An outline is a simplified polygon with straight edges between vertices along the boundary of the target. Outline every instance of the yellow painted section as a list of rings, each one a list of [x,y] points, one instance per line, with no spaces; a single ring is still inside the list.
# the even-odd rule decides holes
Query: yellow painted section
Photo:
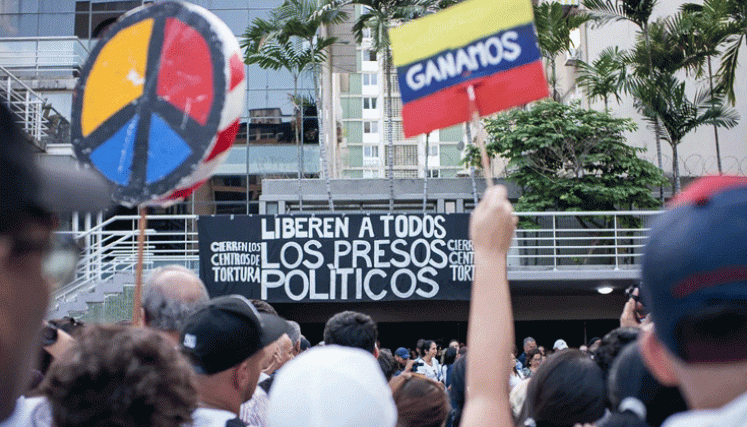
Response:
[[[148,49],[153,27],[153,19],[148,19],[121,30],[109,40],[100,52],[93,65],[89,74],[84,92],[81,115],[81,128],[83,136],[87,136],[111,116],[142,95],[147,64]]]
[[[418,19],[388,31],[392,47],[394,67],[397,67],[415,62],[435,55],[445,50],[455,49],[500,31],[533,21],[533,12],[530,0],[469,0],[453,6],[441,12]]]

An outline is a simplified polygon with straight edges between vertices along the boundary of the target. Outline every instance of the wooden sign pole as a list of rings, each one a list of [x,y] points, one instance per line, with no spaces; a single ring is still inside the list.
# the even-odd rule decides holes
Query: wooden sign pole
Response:
[[[480,119],[479,111],[477,107],[474,86],[469,84],[467,91],[469,99],[469,103],[472,119],[472,123],[476,129],[476,145],[479,147],[481,155],[481,162],[483,170],[483,174],[486,182],[486,188],[490,188],[493,184],[493,173],[486,147],[487,133]]]
[[[140,207],[139,230],[137,244],[137,259],[135,275],[136,284],[133,299],[133,304],[132,323],[136,326],[141,326],[142,322],[142,283],[144,256],[144,244],[147,219],[147,207],[142,206]]]

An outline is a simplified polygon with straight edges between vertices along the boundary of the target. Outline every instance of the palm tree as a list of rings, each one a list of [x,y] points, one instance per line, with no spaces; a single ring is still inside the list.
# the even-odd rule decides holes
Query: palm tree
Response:
[[[747,0],[707,0],[702,4],[686,4],[681,7],[683,11],[697,14],[700,18],[716,19],[724,25],[719,29],[727,34],[722,42],[726,45],[721,60],[721,65],[717,73],[719,77],[716,91],[724,90],[733,106],[736,100],[734,89],[736,81],[736,69],[738,65],[738,58],[739,52],[747,36]]]
[[[298,79],[303,72],[309,71],[313,62],[312,57],[315,56],[317,61],[323,61],[325,57],[324,51],[325,45],[319,45],[320,49],[313,51],[296,39],[288,39],[282,44],[276,39],[267,40],[262,43],[255,43],[249,39],[243,39],[242,46],[246,48],[245,63],[258,65],[262,68],[276,70],[285,69],[291,74],[293,81],[293,92],[290,98],[293,104],[295,122],[302,107],[298,93]],[[300,126],[294,126],[295,132],[295,142],[297,146],[299,210],[303,211],[303,201],[301,189],[302,174],[302,140],[300,136]],[[257,19],[254,26],[246,32],[254,31],[262,26],[264,21]],[[327,46],[334,40],[326,40]]]
[[[585,12],[572,12],[570,7],[562,5],[556,2],[549,3],[542,3],[534,7],[534,20],[538,38],[538,44],[543,56],[549,60],[551,72],[550,82],[553,89],[553,99],[559,102],[559,96],[557,90],[556,65],[556,57],[561,53],[569,50],[572,46],[571,31],[579,27],[591,18]]]
[[[578,61],[579,74],[575,81],[584,89],[591,100],[598,98],[602,98],[606,112],[608,109],[608,101],[610,96],[614,96],[618,103],[621,99],[619,93],[622,89],[626,79],[626,69],[623,60],[623,55],[617,46],[607,48],[601,52],[598,58],[589,64],[583,61]]]
[[[715,93],[714,76],[712,65],[712,57],[721,55],[718,47],[732,34],[726,23],[728,15],[728,0],[710,0],[702,5],[687,4],[682,6],[682,27],[681,36],[683,48],[692,54],[699,54],[705,59],[693,69],[697,77],[701,77],[705,72],[704,66],[707,65],[707,75],[709,87],[712,93]],[[718,128],[714,125],[714,134],[718,171],[722,174],[722,166],[720,150]],[[731,90],[733,96],[733,84]]]
[[[320,10],[315,0],[285,0],[283,4],[270,13],[270,20],[255,19],[252,25],[245,31],[242,44],[249,51],[260,51],[265,44],[274,43],[279,46],[285,46],[290,42],[292,46],[299,46],[308,52],[309,67],[312,72],[317,101],[317,111],[323,111],[323,106],[321,92],[318,82],[320,69],[319,65],[326,57],[326,49],[337,40],[333,37],[324,37],[319,34],[323,26],[340,23],[347,19],[347,14],[339,9],[331,8]],[[324,138],[324,125],[322,114],[317,114],[317,119],[319,124],[321,165],[327,192],[330,211],[335,211],[331,192],[328,163]]]
[[[658,1],[656,0],[583,0],[583,4],[589,11],[590,17],[601,25],[609,22],[626,21],[631,22],[640,28],[644,38],[646,50],[648,53],[648,66],[651,74],[653,69],[651,58],[649,38],[649,21],[653,11]],[[663,169],[662,157],[660,139],[660,126],[657,119],[654,119],[654,126],[658,165],[660,169]],[[663,190],[660,189],[660,194],[663,199]]]
[[[700,126],[709,124],[721,127],[731,128],[737,124],[738,116],[734,109],[725,107],[719,99],[714,99],[713,94],[707,90],[699,90],[692,101],[687,97],[685,83],[668,73],[661,73],[652,78],[639,79],[634,84],[634,94],[644,116],[649,122],[660,121],[663,128],[661,137],[670,144],[673,152],[673,163],[674,191],[679,192],[681,186],[678,159],[678,146],[686,135]]]

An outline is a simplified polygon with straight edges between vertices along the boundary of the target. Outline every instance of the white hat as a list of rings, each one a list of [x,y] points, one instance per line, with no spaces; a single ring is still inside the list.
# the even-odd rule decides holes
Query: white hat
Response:
[[[564,350],[569,348],[566,342],[562,339],[559,339],[555,341],[553,348],[553,350]]]
[[[310,349],[288,363],[279,371],[270,391],[267,413],[267,426],[272,427],[394,427],[397,422],[397,413],[390,389],[376,360],[371,353],[360,349],[330,345]]]

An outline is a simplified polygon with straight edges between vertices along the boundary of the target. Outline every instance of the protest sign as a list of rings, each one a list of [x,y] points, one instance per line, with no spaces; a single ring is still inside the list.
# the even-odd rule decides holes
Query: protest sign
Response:
[[[402,101],[402,115],[405,138],[468,121],[476,113],[482,116],[548,96],[548,90],[535,33],[531,0],[468,0],[436,14],[427,16],[390,30],[394,64],[396,68]]]
[[[358,302],[416,300],[469,300],[473,271],[473,250],[468,235],[469,214],[323,215],[304,215],[202,216],[198,219],[200,275],[212,297],[234,293],[271,302]]]

